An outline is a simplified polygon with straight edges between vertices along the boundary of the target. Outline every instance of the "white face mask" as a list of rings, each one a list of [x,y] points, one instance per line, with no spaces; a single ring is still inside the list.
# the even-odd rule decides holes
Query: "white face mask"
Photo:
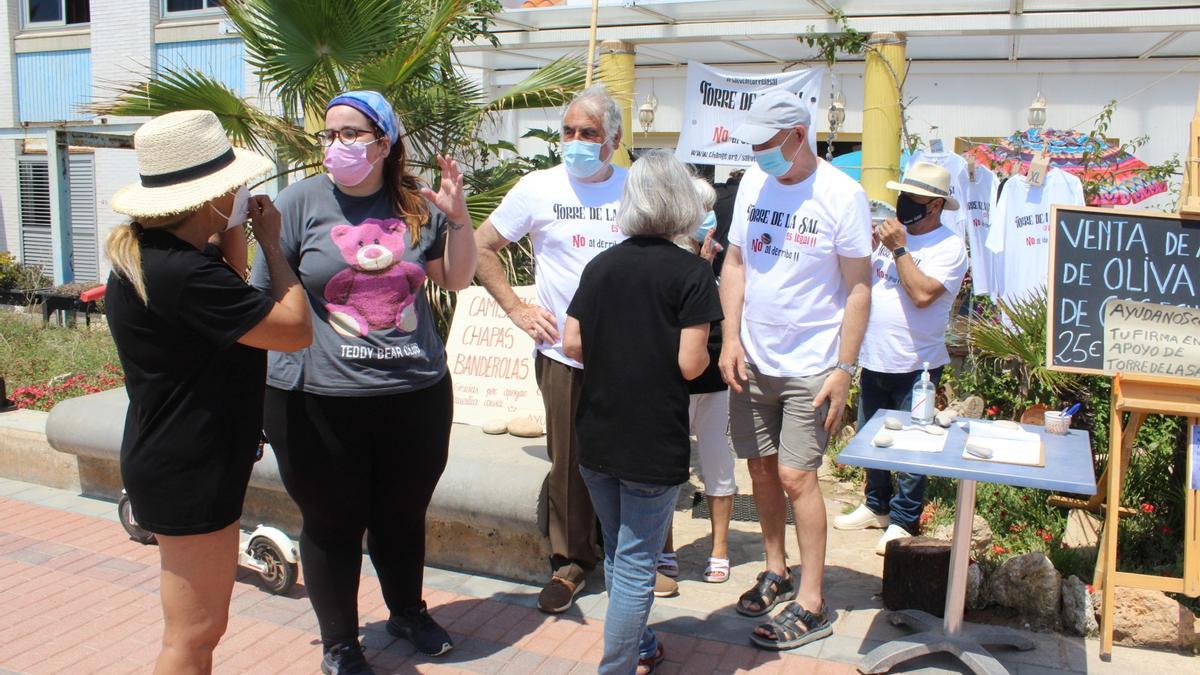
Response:
[[[243,185],[239,189],[235,195],[230,214],[227,215],[223,213],[214,206],[210,207],[218,214],[227,219],[226,231],[242,225],[247,221],[249,208],[250,192],[247,186]]]

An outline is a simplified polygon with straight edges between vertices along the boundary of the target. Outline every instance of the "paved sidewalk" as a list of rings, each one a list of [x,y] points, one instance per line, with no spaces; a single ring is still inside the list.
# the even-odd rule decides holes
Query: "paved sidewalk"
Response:
[[[119,673],[150,672],[162,631],[158,598],[158,549],[129,542],[117,522],[114,504],[40,486],[0,479],[0,673]],[[426,597],[433,613],[456,638],[456,650],[435,661],[416,654],[406,641],[392,639],[383,629],[387,616],[374,572],[365,558],[359,605],[368,660],[382,673],[593,673],[600,656],[605,595],[593,589],[566,615],[551,618],[535,610],[537,588],[504,580],[427,568]],[[681,599],[657,600],[652,620],[664,643],[668,660],[657,672],[666,674],[751,673],[850,674],[863,653],[899,633],[875,614],[849,613],[839,620],[835,636],[788,654],[766,653],[747,646],[745,637],[751,622],[726,609],[707,612],[690,609]],[[229,629],[215,656],[216,673],[316,673],[321,658],[315,622],[301,582],[289,597],[272,596],[255,585],[256,576],[243,569],[234,590]],[[1096,661],[1094,641],[1071,652],[1053,636],[1042,636],[1037,651],[1018,654],[1006,665],[1017,675],[1046,675],[1070,672],[1156,673],[1195,672],[1197,660],[1176,654],[1118,649],[1113,666]],[[945,656],[912,661],[902,672],[954,673],[966,672]]]

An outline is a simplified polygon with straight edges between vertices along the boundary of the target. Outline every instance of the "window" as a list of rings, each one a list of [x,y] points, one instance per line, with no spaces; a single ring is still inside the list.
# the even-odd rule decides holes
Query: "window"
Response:
[[[183,13],[200,12],[219,9],[222,5],[221,0],[164,0],[165,14]]]
[[[89,0],[22,0],[22,4],[25,10],[25,23],[27,27],[56,26],[60,25],[87,24],[90,20],[90,9]]]

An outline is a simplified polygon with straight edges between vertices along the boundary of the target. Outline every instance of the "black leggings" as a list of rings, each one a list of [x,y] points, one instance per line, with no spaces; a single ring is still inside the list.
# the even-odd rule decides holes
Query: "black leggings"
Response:
[[[367,531],[367,547],[389,609],[394,614],[418,604],[422,597],[426,509],[446,464],[453,404],[450,376],[446,375],[436,385],[410,393],[370,397],[330,397],[267,387],[264,428],[274,450],[285,487],[303,515],[300,549],[305,587],[318,619],[325,646],[358,639],[358,598],[363,534]]]

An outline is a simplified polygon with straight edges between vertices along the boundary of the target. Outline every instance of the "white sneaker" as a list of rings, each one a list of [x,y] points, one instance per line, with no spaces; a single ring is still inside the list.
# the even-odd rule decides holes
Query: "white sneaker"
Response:
[[[895,524],[891,524],[878,541],[875,551],[877,555],[884,556],[886,551],[887,543],[890,541],[899,539],[910,538],[913,536],[905,529]]]
[[[872,512],[864,503],[851,512],[838,516],[833,521],[834,528],[841,530],[857,530],[873,528],[880,529],[889,527],[889,515],[878,515]]]

